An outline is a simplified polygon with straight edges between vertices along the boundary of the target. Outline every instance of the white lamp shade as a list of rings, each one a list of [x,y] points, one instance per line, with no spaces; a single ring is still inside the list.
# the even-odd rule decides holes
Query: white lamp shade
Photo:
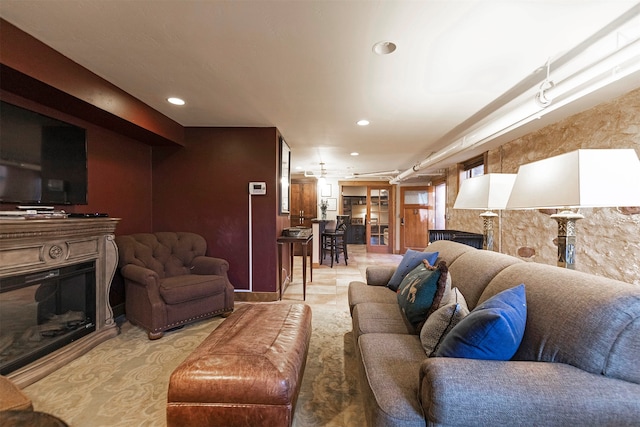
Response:
[[[640,161],[634,149],[582,149],[520,166],[506,209],[548,208],[612,207],[621,206],[640,206]]]
[[[464,180],[462,184],[454,205],[454,209],[471,209],[494,210],[504,210],[509,198],[517,174],[504,174],[494,173],[471,178]]]

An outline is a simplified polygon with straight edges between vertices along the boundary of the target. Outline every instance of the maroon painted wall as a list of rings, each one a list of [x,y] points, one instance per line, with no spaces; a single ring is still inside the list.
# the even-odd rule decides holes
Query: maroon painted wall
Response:
[[[185,134],[185,148],[153,147],[153,231],[169,230],[194,232],[204,236],[208,245],[208,255],[227,259],[230,264],[229,278],[236,289],[249,289],[249,201],[248,186],[250,181],[267,182],[267,195],[251,197],[253,264],[253,292],[275,292],[277,288],[277,247],[276,240],[284,222],[278,215],[277,169],[279,152],[279,136],[276,128],[187,128]]]
[[[88,205],[58,206],[57,208],[70,212],[96,213],[103,212],[121,219],[116,230],[116,234],[127,234],[137,232],[150,232],[152,228],[151,194],[152,190],[151,152],[152,147],[69,115],[22,98],[5,91],[0,91],[0,98],[5,101],[87,129],[88,179]],[[12,204],[0,204],[0,210],[12,210],[16,206]]]
[[[2,20],[0,27],[0,97],[6,101],[87,128],[89,177],[88,190],[88,205],[57,207],[71,212],[104,212],[122,219],[116,231],[117,235],[164,230],[186,230],[200,233],[207,238],[210,255],[223,257],[231,263],[230,279],[237,289],[249,289],[249,208],[248,183],[254,180],[267,182],[267,195],[252,197],[253,291],[258,292],[275,292],[277,288],[277,249],[276,238],[288,223],[288,216],[278,216],[279,132],[274,128],[184,128],[98,76],[90,72],[7,22]],[[12,209],[13,205],[2,205],[0,209]],[[283,255],[288,260],[286,249]]]

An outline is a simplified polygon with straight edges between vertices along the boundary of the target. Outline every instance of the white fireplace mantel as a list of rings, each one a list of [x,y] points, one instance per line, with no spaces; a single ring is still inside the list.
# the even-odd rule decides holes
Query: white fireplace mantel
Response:
[[[95,261],[96,271],[96,331],[89,334],[7,375],[17,386],[23,388],[35,382],[88,351],[100,343],[117,335],[118,331],[109,302],[109,289],[118,263],[118,253],[114,238],[114,234],[119,218],[81,218],[77,219],[0,219],[0,277],[8,277],[16,275],[27,274],[89,261]]]

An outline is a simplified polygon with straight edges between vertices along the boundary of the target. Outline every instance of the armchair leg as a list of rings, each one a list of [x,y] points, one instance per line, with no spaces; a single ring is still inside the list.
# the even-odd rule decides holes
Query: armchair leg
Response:
[[[224,318],[226,318],[229,317],[233,312],[233,308],[232,310],[225,312],[224,312],[220,315]]]
[[[156,340],[162,338],[164,334],[164,332],[148,332],[148,338],[151,340]]]

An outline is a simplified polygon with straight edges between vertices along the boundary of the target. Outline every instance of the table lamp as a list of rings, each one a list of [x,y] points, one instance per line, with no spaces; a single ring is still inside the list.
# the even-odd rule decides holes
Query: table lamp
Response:
[[[572,209],[603,207],[640,206],[640,161],[634,149],[581,149],[520,166],[506,209],[561,209],[558,213],[550,216],[558,222],[558,266],[575,270],[576,221],[585,217]]]
[[[507,174],[493,173],[470,178],[463,181],[454,205],[453,209],[460,209],[485,210],[480,216],[483,220],[483,249],[489,250],[493,250],[493,225],[494,218],[498,216],[493,210],[504,210],[508,200],[517,174]]]

